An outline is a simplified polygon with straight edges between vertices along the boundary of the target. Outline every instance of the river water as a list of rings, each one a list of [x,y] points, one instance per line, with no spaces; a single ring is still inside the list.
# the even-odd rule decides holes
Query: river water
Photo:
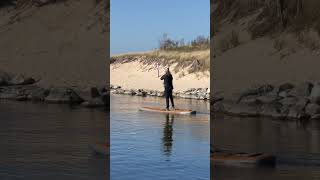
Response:
[[[190,108],[198,111],[198,115],[170,115],[138,111],[138,108],[145,105],[150,106],[163,106],[164,102],[164,98],[111,95],[111,107],[110,111],[111,123],[111,150],[110,154],[111,180],[129,180],[134,179],[145,180],[170,180],[183,179],[185,180],[210,179],[209,143],[210,139],[209,112],[209,103],[204,101],[176,99],[176,107],[183,108]]]
[[[211,164],[211,177],[218,180],[222,179],[229,180],[233,179],[242,180],[271,179],[275,180],[310,179],[320,179],[320,121],[284,121],[274,120],[267,118],[240,118],[220,115],[219,114],[212,116],[211,127],[213,137],[212,141],[215,146],[222,149],[238,152],[262,152],[275,154],[278,158],[276,167],[229,167]]]
[[[92,179],[103,180],[108,179],[108,159],[94,155],[87,145],[106,140],[106,127],[108,114],[105,110],[93,109],[87,109],[76,106],[37,103],[5,101],[0,101],[0,119],[1,123],[0,130],[0,160],[0,179],[9,180],[13,179],[48,180],[65,179],[69,180]]]

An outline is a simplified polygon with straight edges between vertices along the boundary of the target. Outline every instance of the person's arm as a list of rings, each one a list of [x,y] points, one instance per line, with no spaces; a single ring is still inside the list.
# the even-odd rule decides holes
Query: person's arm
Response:
[[[163,80],[165,78],[166,74],[163,75],[163,77],[162,75],[160,79]]]

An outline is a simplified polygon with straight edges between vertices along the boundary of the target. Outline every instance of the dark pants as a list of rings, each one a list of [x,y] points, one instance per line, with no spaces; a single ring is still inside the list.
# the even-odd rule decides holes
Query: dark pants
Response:
[[[169,99],[170,99],[172,107],[174,108],[174,104],[172,92],[172,89],[165,89],[165,93],[164,91],[165,95],[166,101],[166,108],[169,108]]]

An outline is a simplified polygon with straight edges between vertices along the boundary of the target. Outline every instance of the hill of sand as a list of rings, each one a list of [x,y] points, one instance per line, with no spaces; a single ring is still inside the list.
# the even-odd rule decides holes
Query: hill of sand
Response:
[[[6,71],[14,73],[23,73],[37,78],[41,78],[41,84],[50,86],[54,85],[58,86],[63,85],[72,86],[70,85],[85,86],[103,85],[107,83],[107,79],[108,69],[106,64],[109,50],[107,46],[109,31],[106,24],[105,7],[104,1],[88,0],[69,0],[62,2],[49,4],[41,7],[37,7],[29,3],[15,9],[2,8],[0,15],[0,47],[1,51],[0,60],[0,69]]]
[[[268,6],[263,6],[262,2],[254,6],[245,5],[244,7],[252,9],[246,11],[232,4],[232,8],[220,10],[217,9],[212,13],[218,17],[214,23],[216,23],[215,32],[212,36],[212,59],[213,65],[211,71],[212,80],[213,78],[211,89],[215,92],[224,91],[226,96],[230,95],[234,92],[245,89],[255,85],[270,83],[276,85],[286,82],[297,83],[305,81],[320,81],[320,72],[318,68],[320,64],[319,58],[320,52],[319,34],[314,26],[305,27],[296,19],[289,20],[287,25],[283,26],[278,16],[274,15],[272,16],[266,12]],[[311,24],[308,19],[305,15],[305,20]],[[224,5],[218,3],[217,7]],[[298,25],[301,29],[295,29]],[[273,21],[269,20],[273,17]]]
[[[190,88],[210,88],[210,77],[209,68],[196,72],[190,72],[190,69],[194,68],[193,65],[197,58],[191,56],[190,66],[189,64],[180,65],[189,60],[183,59],[177,60],[171,57],[170,59],[166,58],[169,56],[153,56],[151,60],[146,57],[142,55],[136,54],[134,55],[126,54],[125,57],[116,57],[113,59],[118,59],[110,65],[110,83],[113,85],[117,85],[122,87],[126,89],[142,89],[159,90],[163,90],[163,82],[158,75],[158,71],[156,67],[156,61],[160,62],[159,69],[159,74],[160,76],[164,74],[168,66],[167,62],[171,62],[169,66],[174,79],[173,78],[174,90],[177,91],[182,91],[186,90]],[[199,63],[200,65],[204,61],[208,61],[208,57],[207,59],[201,59]],[[203,51],[200,56],[205,57]],[[207,55],[209,58],[209,51],[207,51]],[[177,52],[174,57],[179,56]],[[199,52],[197,57],[200,57]],[[184,62],[179,64],[182,60]]]

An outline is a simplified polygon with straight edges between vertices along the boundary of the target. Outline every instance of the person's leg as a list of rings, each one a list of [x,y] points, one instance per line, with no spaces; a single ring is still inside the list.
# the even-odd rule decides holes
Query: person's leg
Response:
[[[173,99],[172,90],[170,90],[170,97],[172,108],[175,108],[174,101]]]
[[[168,90],[165,90],[166,106],[167,111],[169,108],[169,94]]]

